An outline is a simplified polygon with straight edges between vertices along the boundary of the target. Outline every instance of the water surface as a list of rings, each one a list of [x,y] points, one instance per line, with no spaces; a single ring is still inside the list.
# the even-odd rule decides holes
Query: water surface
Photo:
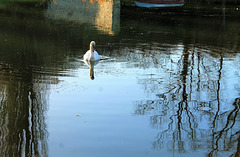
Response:
[[[54,2],[40,3],[20,3],[8,5],[1,9],[0,20],[0,96],[1,100],[0,109],[0,156],[102,156],[106,157],[129,156],[210,156],[239,156],[239,137],[240,66],[240,41],[239,20],[234,18],[221,16],[213,17],[170,16],[146,16],[146,12],[138,16],[131,11],[121,10],[119,1],[72,1],[66,4],[64,0]],[[89,79],[90,69],[82,60],[82,56],[87,50],[91,40],[95,40],[97,44],[97,50],[104,58],[94,68],[94,80]]]

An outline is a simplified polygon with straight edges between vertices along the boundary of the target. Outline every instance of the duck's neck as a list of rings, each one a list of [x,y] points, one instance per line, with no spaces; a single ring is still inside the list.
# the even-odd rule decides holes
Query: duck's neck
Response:
[[[93,53],[94,52],[94,48],[91,46],[90,47],[90,52]]]
[[[91,59],[93,57],[94,49],[91,45],[90,48],[90,53],[91,51],[90,56]]]

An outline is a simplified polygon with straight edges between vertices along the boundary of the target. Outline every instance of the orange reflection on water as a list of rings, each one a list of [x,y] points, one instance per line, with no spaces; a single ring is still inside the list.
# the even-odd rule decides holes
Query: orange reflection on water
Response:
[[[105,0],[90,0],[90,3],[93,4],[95,2],[99,3],[103,3],[107,1]]]
[[[90,0],[91,5],[92,4],[97,3],[103,3],[107,1],[105,0]],[[81,0],[85,2],[87,1],[85,0]]]

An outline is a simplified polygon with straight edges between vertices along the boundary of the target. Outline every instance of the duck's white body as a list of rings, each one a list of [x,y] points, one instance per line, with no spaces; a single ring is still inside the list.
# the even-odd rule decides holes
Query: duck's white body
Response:
[[[85,59],[83,60],[87,60],[94,61],[100,60],[100,56],[97,52],[97,51],[90,52],[92,51],[90,50],[88,50],[85,54],[83,58]]]
[[[95,45],[96,45],[94,41],[91,41],[90,44],[90,49],[84,54],[83,58],[84,60],[95,61],[100,60],[100,56],[95,49]]]

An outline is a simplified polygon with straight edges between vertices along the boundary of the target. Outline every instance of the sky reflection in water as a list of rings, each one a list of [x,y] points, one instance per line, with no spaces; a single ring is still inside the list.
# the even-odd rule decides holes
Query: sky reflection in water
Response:
[[[148,17],[141,19],[132,17],[121,16],[121,26],[120,22],[120,12],[113,12],[117,18],[114,22],[114,29],[109,26],[101,26],[98,22],[94,24],[96,16],[87,24],[73,12],[70,13],[66,11],[66,15],[56,14],[59,9],[52,3],[43,11],[38,11],[38,19],[27,16],[21,20],[4,12],[1,16],[0,21],[1,85],[1,130],[1,154],[7,156],[11,154],[19,155],[62,156],[190,156],[229,156],[233,154],[239,154],[239,83],[240,59],[239,50],[238,29],[240,24],[233,19],[228,21],[217,18],[201,18],[177,17],[173,19],[163,17],[149,23]],[[94,80],[89,79],[89,68],[81,59],[88,47],[90,40],[96,40],[98,53],[107,57],[94,66]],[[96,2],[93,7],[98,8]],[[73,2],[75,9],[77,5]]]

